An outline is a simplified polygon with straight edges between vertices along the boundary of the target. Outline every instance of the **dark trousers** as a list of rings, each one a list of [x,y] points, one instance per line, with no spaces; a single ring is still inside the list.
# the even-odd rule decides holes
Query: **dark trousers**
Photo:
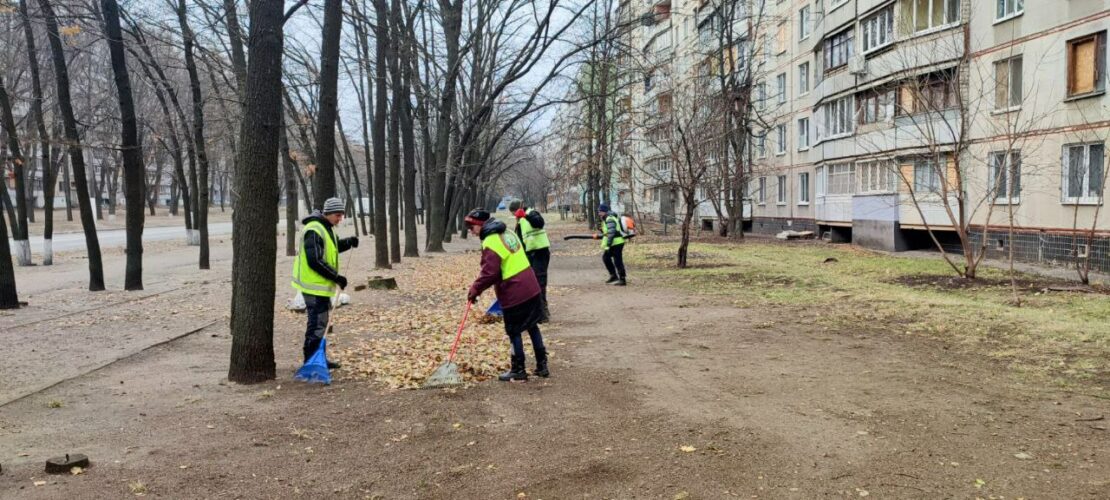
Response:
[[[550,261],[550,249],[546,248],[527,253],[527,256],[541,289],[541,294],[542,306],[545,319],[548,315],[548,306],[546,292],[548,277],[548,269]]]
[[[626,276],[625,267],[623,261],[623,244],[612,246],[603,253],[603,262],[611,277],[617,277],[623,280]]]
[[[307,361],[317,350],[326,332],[331,306],[330,298],[326,297],[303,294],[306,305],[307,325],[305,334],[304,351],[304,359]]]
[[[546,351],[540,329],[538,325],[534,325],[527,330],[529,335],[535,356],[537,360],[546,360]],[[525,358],[521,331],[514,334],[509,334],[510,341],[512,349],[511,357],[522,365]]]

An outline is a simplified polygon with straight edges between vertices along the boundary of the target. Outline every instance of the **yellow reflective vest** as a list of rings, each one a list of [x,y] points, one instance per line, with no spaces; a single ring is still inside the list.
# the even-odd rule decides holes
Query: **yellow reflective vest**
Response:
[[[485,237],[482,242],[482,248],[494,251],[501,258],[501,276],[502,282],[509,279],[530,267],[529,262],[519,239],[511,231],[499,234],[495,233]]]
[[[601,221],[600,225],[601,243],[601,248],[606,251],[611,246],[624,245],[625,239],[622,232],[622,225],[620,219],[616,216],[610,213],[606,218]],[[607,226],[610,221],[614,222],[616,229],[616,234],[612,240],[611,245],[607,243]]]
[[[319,274],[310,267],[307,261],[307,256],[304,250],[304,236],[310,231],[317,233],[325,243],[325,261],[339,273],[339,253],[336,240],[331,231],[318,221],[314,220],[304,226],[301,237],[301,248],[294,262],[292,286],[304,294],[328,297],[335,297],[337,293],[336,284]]]
[[[550,242],[545,229],[540,228],[538,229],[533,227],[526,217],[518,219],[521,230],[521,235],[526,251],[530,252],[550,247]],[[530,209],[528,213],[535,212],[535,209]]]

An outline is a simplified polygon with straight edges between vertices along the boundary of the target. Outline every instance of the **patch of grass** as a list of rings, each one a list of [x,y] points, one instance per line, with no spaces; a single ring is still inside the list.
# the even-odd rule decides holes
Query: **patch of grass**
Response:
[[[982,268],[980,279],[970,284],[950,281],[956,274],[940,259],[889,256],[849,247],[805,243],[795,244],[748,242],[740,244],[693,243],[691,264],[713,264],[684,270],[674,268],[673,260],[660,257],[675,254],[674,243],[645,243],[631,246],[626,258],[638,273],[675,287],[728,300],[737,307],[806,308],[817,314],[820,326],[845,333],[928,335],[1004,361],[1018,372],[1058,379],[1066,384],[1079,383],[1102,385],[1096,389],[1110,392],[1110,302],[1110,295],[1043,291],[1041,284],[1054,281],[1027,275],[1020,276],[1019,293],[1023,306],[1015,308],[1007,272]],[[838,261],[824,263],[831,256]]]

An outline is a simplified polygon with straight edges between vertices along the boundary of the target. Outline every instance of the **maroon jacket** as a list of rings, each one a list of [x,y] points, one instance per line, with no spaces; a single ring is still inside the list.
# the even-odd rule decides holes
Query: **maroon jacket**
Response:
[[[483,249],[481,255],[481,263],[479,275],[469,289],[468,297],[475,298],[488,288],[493,287],[498,301],[503,309],[519,305],[535,297],[540,294],[540,287],[531,266],[507,280],[501,280],[501,257],[495,252],[488,249]],[[481,240],[492,234],[500,234],[505,232],[506,228],[505,224],[495,219],[490,219],[483,226],[480,236]]]

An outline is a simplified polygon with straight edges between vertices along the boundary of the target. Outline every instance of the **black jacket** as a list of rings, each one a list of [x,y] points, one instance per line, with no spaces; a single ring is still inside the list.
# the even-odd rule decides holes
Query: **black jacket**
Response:
[[[325,258],[325,241],[315,232],[309,231],[304,234],[302,245],[302,250],[305,254],[308,265],[314,271],[330,281],[336,281],[340,274],[328,264]],[[321,223],[334,240],[340,253],[347,251],[352,247],[352,238],[346,238],[340,239],[336,238],[331,223],[317,210],[301,221],[305,225],[314,220]]]

